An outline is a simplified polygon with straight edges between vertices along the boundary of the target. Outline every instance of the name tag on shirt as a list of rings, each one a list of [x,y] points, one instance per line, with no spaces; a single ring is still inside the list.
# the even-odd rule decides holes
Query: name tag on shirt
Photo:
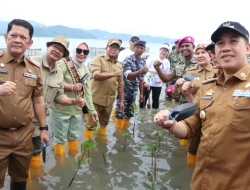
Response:
[[[245,97],[250,98],[250,90],[236,90],[238,89],[234,90],[233,95],[231,96],[236,97]]]
[[[211,100],[212,98],[212,96],[208,95],[201,97],[202,100]]]
[[[26,77],[36,79],[36,75],[29,73],[24,73],[24,77]]]
[[[0,70],[0,73],[4,74],[8,74],[8,70]]]

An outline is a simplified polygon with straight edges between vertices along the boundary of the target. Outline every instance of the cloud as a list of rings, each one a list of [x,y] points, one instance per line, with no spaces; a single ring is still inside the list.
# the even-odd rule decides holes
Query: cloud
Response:
[[[239,7],[231,0],[211,0],[207,1],[193,0],[176,0],[172,1],[160,0],[149,0],[145,1],[139,0],[93,0],[89,1],[79,0],[73,0],[69,2],[56,0],[44,0],[39,2],[30,0],[13,0],[4,2],[4,8],[0,12],[0,18],[9,21],[14,18],[21,18],[29,20],[34,20],[46,25],[64,25],[70,27],[89,29],[96,29],[105,30],[111,32],[134,34],[143,34],[155,36],[160,36],[174,38],[179,38],[187,35],[191,35],[198,40],[209,40],[212,32],[223,22],[228,20],[237,21],[243,24],[246,28],[250,29],[250,24],[247,17],[248,7],[242,3],[238,3]]]

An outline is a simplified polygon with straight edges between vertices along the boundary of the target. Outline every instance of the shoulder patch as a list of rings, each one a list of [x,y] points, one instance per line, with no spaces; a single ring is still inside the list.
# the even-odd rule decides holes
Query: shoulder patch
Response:
[[[212,79],[208,79],[202,82],[202,84],[206,84],[214,82],[218,79],[216,78],[210,78]]]
[[[34,60],[29,57],[27,57],[27,60],[31,63],[39,68],[40,68],[40,63],[39,62]]]

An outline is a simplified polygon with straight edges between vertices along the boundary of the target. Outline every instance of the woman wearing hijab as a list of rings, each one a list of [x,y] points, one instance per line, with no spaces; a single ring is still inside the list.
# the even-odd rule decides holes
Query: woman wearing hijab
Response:
[[[64,76],[64,89],[65,93],[68,97],[75,98],[83,91],[84,95],[84,99],[88,109],[88,113],[93,117],[94,121],[98,121],[98,116],[96,111],[93,105],[92,98],[91,88],[90,83],[90,73],[88,67],[84,63],[86,60],[89,53],[88,45],[84,42],[82,42],[73,50],[70,56],[61,60],[57,62],[58,66],[61,70]],[[67,107],[54,103],[51,109],[51,117],[53,134],[53,138],[54,150],[57,155],[64,154],[65,150],[64,146],[67,140],[68,144],[69,153],[73,154],[77,154],[78,146],[79,128],[82,123],[82,109],[78,107],[74,106],[67,106]],[[85,79],[84,82],[80,80]],[[85,76],[89,75],[89,77]]]

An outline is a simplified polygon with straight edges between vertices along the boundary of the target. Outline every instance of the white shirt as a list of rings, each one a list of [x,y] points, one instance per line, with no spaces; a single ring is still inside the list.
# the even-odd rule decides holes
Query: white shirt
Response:
[[[127,57],[135,53],[128,48],[127,48],[123,50],[119,53],[118,57],[118,61],[120,61],[122,63],[125,59]]]
[[[163,83],[159,77],[159,76],[155,71],[154,64],[153,66],[154,61],[158,60],[162,63],[160,67],[160,69],[163,73],[167,74],[169,72],[170,68],[170,64],[169,60],[165,58],[162,60],[158,57],[160,56],[151,56],[147,59],[146,64],[147,68],[148,66],[148,73],[146,75],[147,80],[149,85],[155,87],[162,87]]]

